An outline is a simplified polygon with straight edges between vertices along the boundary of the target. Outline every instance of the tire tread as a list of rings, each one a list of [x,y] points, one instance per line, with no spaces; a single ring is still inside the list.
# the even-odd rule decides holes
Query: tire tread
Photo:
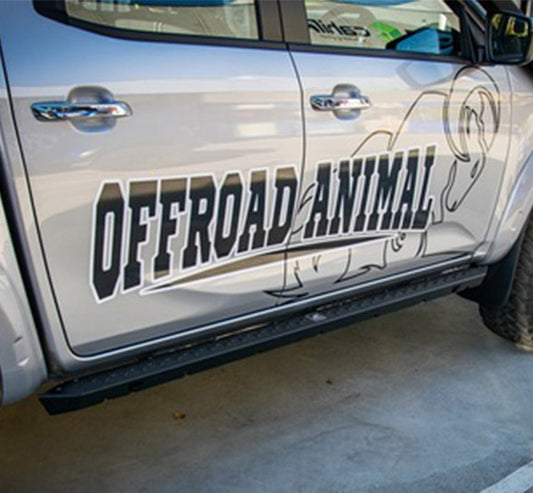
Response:
[[[497,308],[480,305],[480,313],[485,324],[491,331],[502,337],[515,343],[522,349],[533,351],[533,248],[533,219],[530,219],[526,229],[519,257],[510,297],[506,304]]]

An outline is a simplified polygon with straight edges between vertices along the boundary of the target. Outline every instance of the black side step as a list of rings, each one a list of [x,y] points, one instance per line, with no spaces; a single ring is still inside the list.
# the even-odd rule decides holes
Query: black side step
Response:
[[[40,401],[51,415],[79,409],[101,402],[106,399],[117,397],[220,365],[259,352],[295,341],[351,323],[389,312],[481,283],[486,273],[486,267],[472,267],[405,284],[362,297],[347,299],[245,331],[238,331],[210,341],[153,356],[122,366],[62,383],[40,396]]]

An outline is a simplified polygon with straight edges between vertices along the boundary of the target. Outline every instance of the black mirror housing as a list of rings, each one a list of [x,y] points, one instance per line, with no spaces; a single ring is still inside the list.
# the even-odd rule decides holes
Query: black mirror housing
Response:
[[[512,65],[524,65],[533,61],[533,22],[531,18],[517,13],[499,11],[490,14],[487,18],[486,30],[485,34],[486,38],[486,58],[489,63]]]

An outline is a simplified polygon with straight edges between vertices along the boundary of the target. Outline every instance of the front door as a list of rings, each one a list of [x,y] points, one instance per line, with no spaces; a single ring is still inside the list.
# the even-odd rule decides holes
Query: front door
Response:
[[[465,31],[461,19],[462,3],[437,0],[364,0],[301,0],[301,15],[306,17],[307,36],[290,46],[302,82],[306,135],[306,155],[298,213],[288,249],[287,281],[282,300],[294,300],[441,263],[466,262],[484,239],[492,217],[508,151],[510,124],[509,85],[504,67],[476,67],[469,64]]]

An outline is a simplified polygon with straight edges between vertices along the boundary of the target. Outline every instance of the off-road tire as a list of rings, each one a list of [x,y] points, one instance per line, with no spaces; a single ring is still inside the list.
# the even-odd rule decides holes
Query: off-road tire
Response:
[[[521,247],[510,296],[508,300],[503,306],[496,308],[480,305],[480,313],[485,324],[490,330],[502,337],[515,343],[519,348],[529,351],[533,351],[533,218],[530,218],[526,229]]]

